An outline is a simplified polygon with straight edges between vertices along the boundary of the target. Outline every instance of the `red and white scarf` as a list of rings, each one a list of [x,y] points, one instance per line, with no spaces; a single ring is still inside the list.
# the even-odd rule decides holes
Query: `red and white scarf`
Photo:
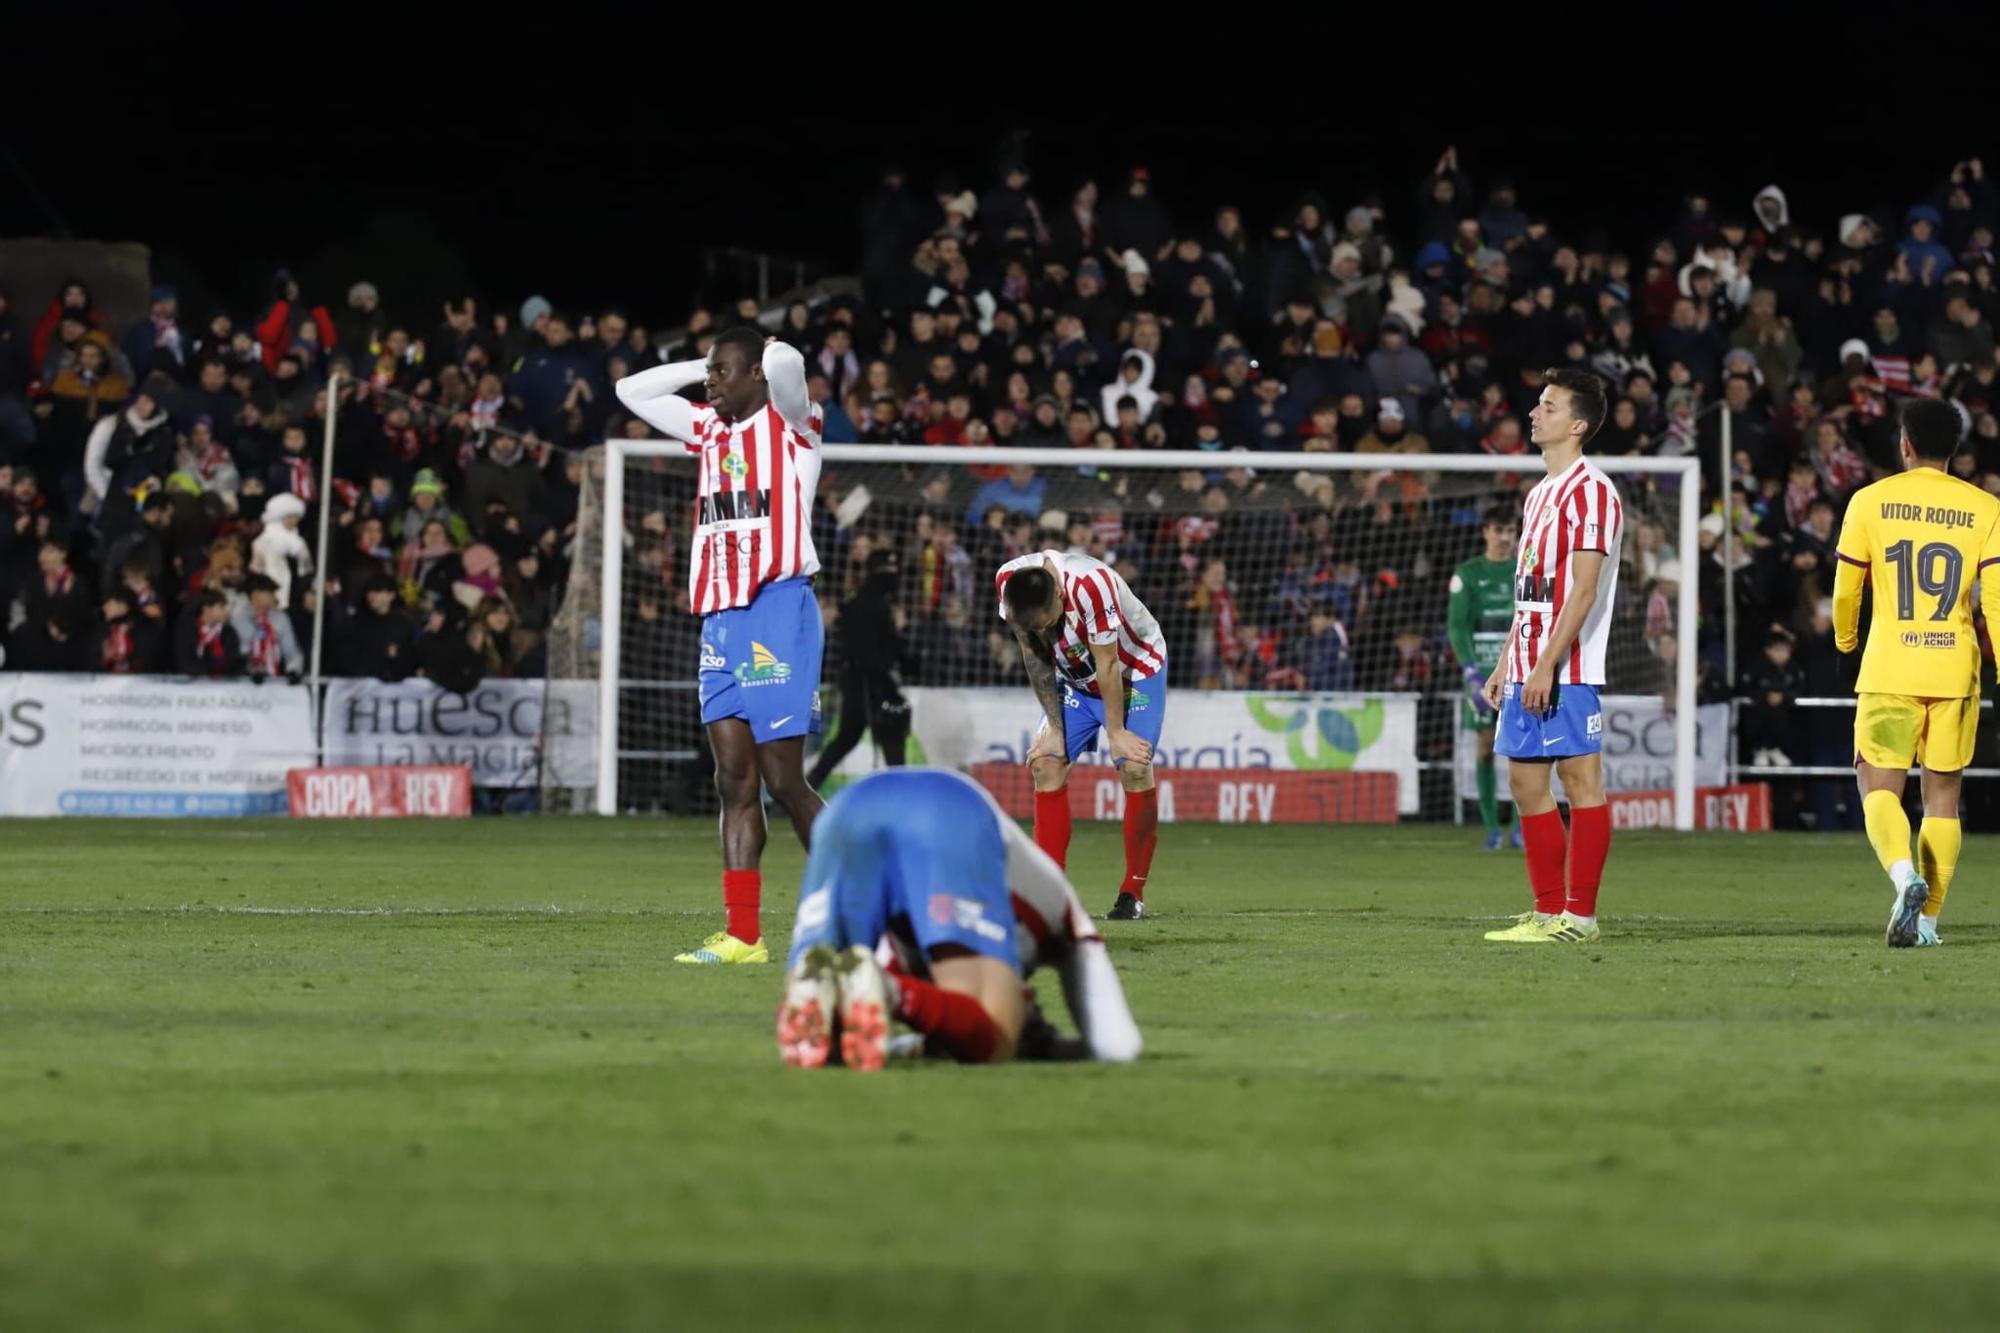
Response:
[[[309,505],[316,499],[317,494],[311,459],[298,455],[288,455],[283,459],[289,473],[290,491],[301,501]]]
[[[225,649],[222,638],[223,626],[203,623],[199,625],[196,646],[196,656],[208,660],[210,676],[219,676],[225,663]]]
[[[134,673],[137,669],[137,664],[133,657],[134,643],[130,628],[124,621],[110,623],[102,644],[100,666],[103,671],[110,673]]]
[[[200,481],[205,483],[212,482],[219,473],[222,467],[231,463],[231,456],[227,448],[219,441],[212,441],[194,463],[194,471]]]
[[[253,674],[275,677],[281,673],[282,664],[278,638],[268,614],[257,614],[256,619],[256,635],[249,652],[249,661]]]

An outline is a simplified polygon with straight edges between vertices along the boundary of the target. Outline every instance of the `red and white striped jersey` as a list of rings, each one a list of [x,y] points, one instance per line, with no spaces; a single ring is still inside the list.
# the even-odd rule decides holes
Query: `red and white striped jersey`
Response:
[[[1167,646],[1157,621],[1115,570],[1090,556],[1049,550],[1020,557],[1003,565],[997,572],[995,590],[1001,620],[1010,619],[1003,591],[1015,571],[1047,561],[1057,572],[1062,591],[1063,611],[1059,635],[1052,642],[1052,656],[1058,674],[1073,688],[1096,697],[1100,694],[1089,644],[1117,644],[1122,678],[1128,683],[1152,678],[1166,668]]]
[[[1515,627],[1506,656],[1506,682],[1523,682],[1539,663],[1544,646],[1561,613],[1573,578],[1574,558],[1579,551],[1597,551],[1605,555],[1592,607],[1557,673],[1558,684],[1603,686],[1623,525],[1622,501],[1611,478],[1586,458],[1580,458],[1560,474],[1543,479],[1529,494],[1525,502],[1515,582]]]
[[[689,556],[690,609],[697,615],[748,606],[765,584],[815,574],[820,568],[811,534],[812,509],[822,463],[819,446],[822,417],[818,405],[811,406],[803,430],[788,423],[773,404],[740,421],[726,423],[707,405],[693,405],[693,435],[685,447],[699,459],[694,535]]]

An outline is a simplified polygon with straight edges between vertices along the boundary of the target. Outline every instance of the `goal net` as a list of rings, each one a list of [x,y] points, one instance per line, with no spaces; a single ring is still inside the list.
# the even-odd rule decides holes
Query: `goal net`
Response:
[[[1485,552],[1482,521],[1496,507],[1518,519],[1524,494],[1544,475],[1538,458],[1314,453],[1214,453],[828,445],[815,520],[819,599],[829,627],[822,683],[825,746],[840,740],[841,608],[859,589],[869,552],[889,546],[903,553],[896,607],[913,720],[902,758],[972,768],[1017,754],[1037,716],[1011,641],[992,608],[993,573],[1004,560],[1039,549],[1082,550],[1114,566],[1162,623],[1174,696],[1160,762],[1227,769],[1325,767],[1394,772],[1401,818],[1460,819],[1472,794],[1473,735],[1463,666],[1452,647],[1447,615],[1455,569]],[[600,783],[587,802],[599,812],[708,809],[710,766],[693,693],[701,640],[684,588],[695,471],[677,443],[614,440],[605,447],[602,501],[586,496],[580,542],[600,544],[599,562],[573,576],[566,613],[600,682]],[[1676,551],[1695,552],[1698,465],[1693,459],[1598,459],[1619,484],[1627,516],[1605,690],[1607,772],[1614,789],[1674,791],[1677,821],[1689,827],[1699,751],[1693,698],[1694,586],[1673,581]],[[863,734],[826,787],[887,761],[874,737]],[[1726,736],[1702,743],[1721,762]]]

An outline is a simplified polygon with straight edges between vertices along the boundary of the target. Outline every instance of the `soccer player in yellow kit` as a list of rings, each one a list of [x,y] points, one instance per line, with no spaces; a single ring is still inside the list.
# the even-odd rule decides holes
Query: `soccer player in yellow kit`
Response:
[[[1961,417],[1945,400],[1917,398],[1902,409],[1900,451],[1904,472],[1858,490],[1849,502],[1840,536],[1833,608],[1837,647],[1844,653],[1856,649],[1863,580],[1873,583],[1870,628],[1856,686],[1855,761],[1868,836],[1896,894],[1886,937],[1890,948],[1938,944],[1936,925],[1962,844],[1959,811],[1961,772],[1971,760],[1978,718],[1980,648],[1971,616],[1975,580],[1990,632],[2000,629],[2000,499],[1949,475],[1946,468],[1960,441]],[[1922,765],[1923,816],[1914,865],[1902,793],[1912,760]]]

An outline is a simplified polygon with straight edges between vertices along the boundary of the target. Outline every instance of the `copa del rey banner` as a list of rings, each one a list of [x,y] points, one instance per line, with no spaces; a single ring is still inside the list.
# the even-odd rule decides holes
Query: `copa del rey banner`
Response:
[[[0,673],[0,815],[232,816],[284,813],[286,806],[286,773],[315,759],[310,694],[304,686],[243,681],[192,681],[140,676]]]
[[[466,765],[476,787],[589,786],[595,782],[596,684],[590,681],[487,680],[461,696],[423,679],[393,683],[362,679],[342,679],[328,682],[324,734],[327,767]]]
[[[1403,815],[1419,810],[1416,749],[1417,709],[1415,696],[1306,694],[1209,691],[1173,691],[1155,761],[1162,770],[1287,770],[1394,774],[1397,809]],[[910,761],[967,770],[983,764],[1023,764],[1041,713],[1028,689],[953,689],[914,687],[905,691],[914,711]],[[877,760],[865,745],[850,755],[839,772],[856,775],[871,771]],[[1078,758],[1079,769],[1112,769],[1101,736],[1096,748]],[[1087,781],[1093,774],[1080,770],[1072,781]]]

